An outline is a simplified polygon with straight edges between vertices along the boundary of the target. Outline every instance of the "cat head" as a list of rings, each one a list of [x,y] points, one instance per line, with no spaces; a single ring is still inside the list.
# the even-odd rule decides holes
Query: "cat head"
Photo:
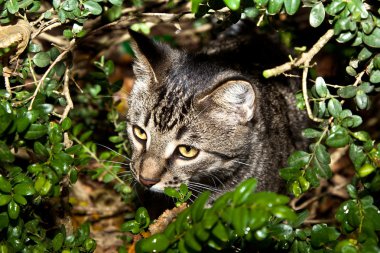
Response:
[[[236,70],[229,69],[227,64],[210,59],[205,55],[194,55],[181,51],[173,49],[166,45],[153,41],[141,34],[131,31],[132,47],[136,56],[133,69],[136,77],[134,85],[128,98],[127,129],[128,135],[133,151],[131,167],[136,180],[153,191],[162,192],[165,187],[179,187],[183,182],[195,191],[201,191],[206,188],[198,183],[217,185],[233,175],[234,171],[240,167],[239,161],[243,162],[249,154],[251,142],[249,137],[251,124],[255,114],[258,94],[251,82]]]

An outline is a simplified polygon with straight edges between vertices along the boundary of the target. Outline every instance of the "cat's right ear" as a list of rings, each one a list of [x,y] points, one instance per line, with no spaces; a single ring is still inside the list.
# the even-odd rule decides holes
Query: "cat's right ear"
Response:
[[[232,81],[225,82],[203,98],[199,100],[199,103],[205,103],[207,107],[213,104],[216,106],[215,109],[218,118],[222,117],[221,111],[224,115],[227,111],[228,117],[237,119],[239,123],[245,124],[253,118],[255,107],[255,101],[256,97],[255,92],[252,86],[249,82],[242,80],[230,80]]]
[[[142,34],[134,31],[130,29],[128,29],[131,39],[131,47],[135,54],[135,60],[133,68],[137,78],[143,79],[145,84],[149,85],[149,84],[158,82],[156,73],[159,64],[165,56],[164,52],[165,50],[163,47],[149,38]]]

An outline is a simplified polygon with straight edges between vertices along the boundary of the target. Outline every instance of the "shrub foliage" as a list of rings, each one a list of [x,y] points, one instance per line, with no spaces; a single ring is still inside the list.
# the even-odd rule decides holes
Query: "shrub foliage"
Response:
[[[70,232],[56,219],[57,209],[67,207],[62,202],[64,192],[77,181],[79,172],[90,174],[93,178],[112,184],[126,201],[131,201],[131,187],[119,174],[129,154],[128,144],[124,134],[125,124],[118,114],[111,97],[121,86],[120,82],[110,83],[109,78],[115,70],[113,62],[100,57],[86,68],[84,75],[75,55],[98,30],[123,23],[147,34],[154,24],[179,21],[186,12],[191,12],[190,18],[195,28],[210,23],[232,24],[245,17],[257,22],[259,28],[275,23],[292,39],[291,29],[286,22],[294,15],[308,15],[308,25],[325,33],[311,48],[279,67],[264,71],[264,77],[269,78],[295,68],[300,68],[302,86],[296,95],[299,110],[306,110],[315,127],[304,129],[303,135],[312,142],[308,150],[298,150],[289,157],[287,167],[280,170],[281,177],[288,182],[289,193],[297,197],[320,185],[320,179],[331,179],[329,148],[346,148],[353,165],[354,175],[346,188],[350,197],[337,208],[334,223],[307,226],[303,223],[308,216],[307,211],[297,213],[287,206],[290,197],[268,192],[254,193],[256,182],[253,178],[243,182],[237,189],[222,196],[209,209],[204,206],[209,196],[207,192],[202,194],[162,232],[141,240],[135,246],[136,252],[172,252],[229,251],[233,248],[257,250],[303,252],[379,252],[380,212],[378,208],[380,185],[380,148],[367,132],[358,127],[363,124],[362,111],[371,108],[371,97],[380,91],[380,10],[377,2],[356,0],[243,0],[213,0],[169,1],[157,3],[153,1],[93,0],[55,0],[51,1],[33,0],[0,0],[0,49],[2,81],[0,100],[0,252],[93,252],[97,244],[90,237],[89,223],[85,223],[74,232]],[[332,84],[313,72],[313,57],[328,44],[343,54],[347,63],[345,77]],[[138,235],[145,232],[151,221],[144,207],[137,210],[135,219],[124,223],[121,229]],[[179,190],[169,189],[165,193],[176,198],[178,205],[190,198],[186,185]],[[88,172],[85,168],[95,161],[99,166]],[[115,129],[108,136],[104,139],[104,129]],[[112,150],[102,145],[105,140],[112,145]]]

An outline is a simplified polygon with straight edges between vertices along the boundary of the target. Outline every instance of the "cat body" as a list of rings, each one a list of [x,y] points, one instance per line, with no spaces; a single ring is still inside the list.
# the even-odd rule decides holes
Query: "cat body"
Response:
[[[129,138],[133,151],[131,169],[137,181],[153,192],[163,192],[165,187],[179,187],[182,183],[187,184],[195,194],[209,189],[213,194],[213,198],[232,189],[243,180],[254,177],[258,180],[258,190],[282,191],[284,185],[278,174],[278,169],[286,165],[286,160],[290,153],[301,146],[300,130],[305,124],[305,116],[295,108],[294,94],[295,88],[287,82],[260,79],[261,71],[265,66],[260,64],[260,57],[254,58],[255,54],[246,51],[252,43],[248,42],[241,46],[221,52],[212,48],[206,49],[204,53],[192,54],[171,48],[167,45],[155,42],[138,33],[131,31],[136,59],[134,66],[136,78],[134,86],[128,98],[127,129]],[[261,60],[268,60],[263,55]]]

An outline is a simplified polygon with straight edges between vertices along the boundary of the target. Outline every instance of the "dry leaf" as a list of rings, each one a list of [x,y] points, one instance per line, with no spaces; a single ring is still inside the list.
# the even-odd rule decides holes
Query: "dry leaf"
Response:
[[[19,20],[15,25],[12,25],[0,27],[0,48],[7,48],[13,46],[17,46],[17,50],[16,52],[12,57],[10,61],[11,62],[17,59],[21,53],[25,50],[29,42],[30,37],[32,30],[31,26],[28,22],[23,20]]]

